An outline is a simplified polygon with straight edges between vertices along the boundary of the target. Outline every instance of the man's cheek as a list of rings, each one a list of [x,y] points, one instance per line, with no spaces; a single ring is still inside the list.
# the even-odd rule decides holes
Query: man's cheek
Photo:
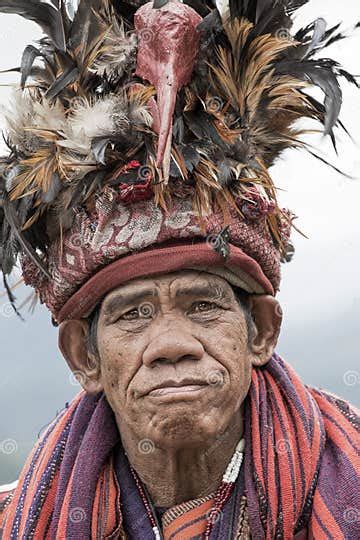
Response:
[[[122,371],[122,366],[120,362],[102,356],[101,361],[102,368],[101,370],[102,374],[103,384],[107,398],[111,401],[115,400],[118,401],[121,397],[124,392],[121,387],[121,382],[124,381],[124,374]]]

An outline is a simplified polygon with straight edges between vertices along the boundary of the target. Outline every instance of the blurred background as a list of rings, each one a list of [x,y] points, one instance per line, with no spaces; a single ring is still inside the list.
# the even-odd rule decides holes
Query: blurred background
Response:
[[[312,136],[311,142],[316,145],[322,155],[355,179],[347,179],[304,152],[288,152],[272,169],[271,174],[282,191],[280,197],[282,204],[292,209],[299,217],[296,224],[309,239],[293,232],[293,240],[297,250],[291,263],[283,266],[283,281],[279,296],[284,312],[284,321],[280,340],[277,350],[297,371],[307,384],[325,388],[349,400],[355,405],[360,406],[360,154],[360,91],[343,82],[344,102],[341,118],[354,140],[339,132],[338,158],[328,142],[320,135]],[[79,386],[70,373],[57,348],[57,330],[52,326],[49,314],[42,306],[37,306],[33,315],[24,312],[26,323],[21,322],[14,314],[5,297],[0,299],[0,484],[15,480],[29,452],[43,429],[79,390]],[[16,16],[0,15],[0,71],[18,66],[25,45],[41,37],[37,26]],[[302,26],[318,17],[324,17],[330,25],[342,20],[344,29],[350,30],[360,18],[360,5],[358,0],[348,0],[340,6],[338,0],[313,0],[297,13],[296,27]],[[360,75],[360,28],[351,37],[328,48],[328,54],[338,60],[353,74]],[[5,106],[18,78],[17,74],[0,74],[0,108]],[[17,295],[19,302],[31,292],[24,287],[18,287]],[[3,116],[0,109],[0,130],[3,126]],[[0,152],[5,152],[5,146],[0,144]]]

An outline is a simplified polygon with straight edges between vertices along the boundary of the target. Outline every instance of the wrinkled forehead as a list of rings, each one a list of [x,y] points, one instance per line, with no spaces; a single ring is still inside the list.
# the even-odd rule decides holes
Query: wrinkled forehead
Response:
[[[102,305],[104,309],[111,308],[111,304],[120,300],[124,301],[137,299],[141,301],[142,298],[155,297],[166,295],[174,298],[187,295],[200,296],[213,296],[218,295],[231,297],[232,293],[232,287],[224,278],[199,270],[182,270],[168,274],[136,279],[120,286],[107,294],[103,300]]]

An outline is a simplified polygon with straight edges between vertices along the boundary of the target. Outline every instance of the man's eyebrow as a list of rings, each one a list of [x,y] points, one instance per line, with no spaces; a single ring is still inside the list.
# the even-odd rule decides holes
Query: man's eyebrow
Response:
[[[155,290],[153,288],[140,290],[131,291],[118,294],[109,300],[104,306],[104,311],[107,313],[111,313],[115,311],[120,307],[133,303],[137,303],[146,297],[150,296],[154,297],[156,294]]]
[[[104,312],[110,314],[123,307],[129,304],[135,304],[144,299],[144,298],[155,297],[157,294],[156,289],[152,288],[147,289],[133,290],[131,291],[119,293],[104,303]],[[192,296],[205,297],[214,299],[230,299],[230,294],[217,284],[194,285],[190,285],[179,287],[175,294],[176,297],[187,296]]]
[[[231,298],[227,291],[224,291],[222,287],[217,284],[209,284],[207,285],[193,285],[181,287],[176,291],[175,295],[176,297],[185,296],[191,296],[208,297],[214,299],[226,299]]]

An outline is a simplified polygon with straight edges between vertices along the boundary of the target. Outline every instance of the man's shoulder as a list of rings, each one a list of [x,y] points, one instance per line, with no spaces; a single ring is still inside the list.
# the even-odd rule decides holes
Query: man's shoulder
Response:
[[[348,421],[353,424],[354,422],[359,428],[360,418],[360,410],[354,405],[346,400],[331,392],[327,390],[317,388],[309,387],[308,388],[317,402],[321,410],[331,409],[336,412],[343,417]]]

